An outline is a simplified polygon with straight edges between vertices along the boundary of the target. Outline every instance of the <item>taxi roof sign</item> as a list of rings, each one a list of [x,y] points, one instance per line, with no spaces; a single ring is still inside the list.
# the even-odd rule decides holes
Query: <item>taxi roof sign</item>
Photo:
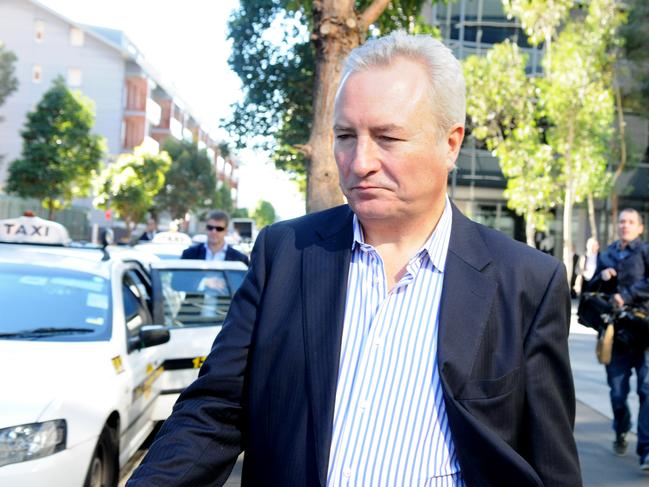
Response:
[[[22,216],[17,218],[0,220],[0,242],[39,244],[58,245],[64,245],[69,243],[70,239],[66,228],[61,224],[34,216]]]
[[[154,235],[152,243],[167,244],[175,243],[176,244],[192,245],[192,240],[190,236],[184,233],[175,231],[167,231],[165,232],[160,232]]]

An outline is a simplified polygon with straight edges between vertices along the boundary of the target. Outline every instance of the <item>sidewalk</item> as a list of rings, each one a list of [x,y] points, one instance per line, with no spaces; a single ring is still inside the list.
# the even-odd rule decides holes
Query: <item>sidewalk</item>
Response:
[[[623,457],[619,457],[613,454],[611,449],[613,436],[610,426],[610,420],[596,411],[578,401],[575,430],[575,436],[580,459],[584,487],[649,487],[649,473],[642,472],[639,467],[638,458],[635,453],[636,439],[634,434],[629,434],[629,448],[627,454]]]

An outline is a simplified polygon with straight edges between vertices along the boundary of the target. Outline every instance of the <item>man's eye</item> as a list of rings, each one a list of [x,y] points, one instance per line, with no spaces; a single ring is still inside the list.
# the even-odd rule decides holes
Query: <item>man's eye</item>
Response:
[[[398,138],[385,135],[381,135],[383,136],[379,136],[379,138],[381,141],[388,142],[398,142],[404,140]]]
[[[353,137],[353,135],[348,133],[339,133],[341,134],[336,134],[336,136],[335,136],[337,140],[345,140],[349,139]]]

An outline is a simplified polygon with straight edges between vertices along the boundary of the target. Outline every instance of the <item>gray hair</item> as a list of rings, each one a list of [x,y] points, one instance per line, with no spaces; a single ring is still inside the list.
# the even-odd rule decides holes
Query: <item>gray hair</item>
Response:
[[[341,79],[344,81],[348,76],[356,72],[378,66],[388,66],[398,57],[409,59],[419,62],[425,67],[429,74],[428,80],[431,88],[431,100],[434,104],[436,118],[440,135],[444,134],[455,124],[465,125],[466,109],[466,95],[465,82],[461,64],[448,48],[439,41],[428,35],[410,35],[400,29],[380,38],[369,40],[364,44],[352,50],[345,63]]]

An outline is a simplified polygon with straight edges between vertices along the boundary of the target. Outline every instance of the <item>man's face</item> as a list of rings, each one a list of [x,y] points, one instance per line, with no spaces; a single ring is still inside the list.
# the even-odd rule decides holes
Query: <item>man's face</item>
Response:
[[[351,206],[361,221],[394,219],[433,214],[443,203],[447,185],[448,171],[452,168],[463,137],[463,127],[457,125],[440,139],[425,68],[417,62],[400,58],[388,67],[375,67],[355,73],[345,79],[336,99],[334,111],[334,155],[337,163],[341,188]]]
[[[222,246],[224,243],[224,238],[226,234],[227,228],[227,223],[223,220],[219,220],[209,219],[206,224],[206,229],[208,245],[213,246]]]
[[[146,230],[149,232],[155,231],[156,229],[156,221],[151,219],[147,221],[147,225]]]
[[[624,211],[620,213],[618,224],[618,229],[620,240],[624,243],[628,243],[634,240],[643,233],[644,229],[639,216],[635,211]]]

